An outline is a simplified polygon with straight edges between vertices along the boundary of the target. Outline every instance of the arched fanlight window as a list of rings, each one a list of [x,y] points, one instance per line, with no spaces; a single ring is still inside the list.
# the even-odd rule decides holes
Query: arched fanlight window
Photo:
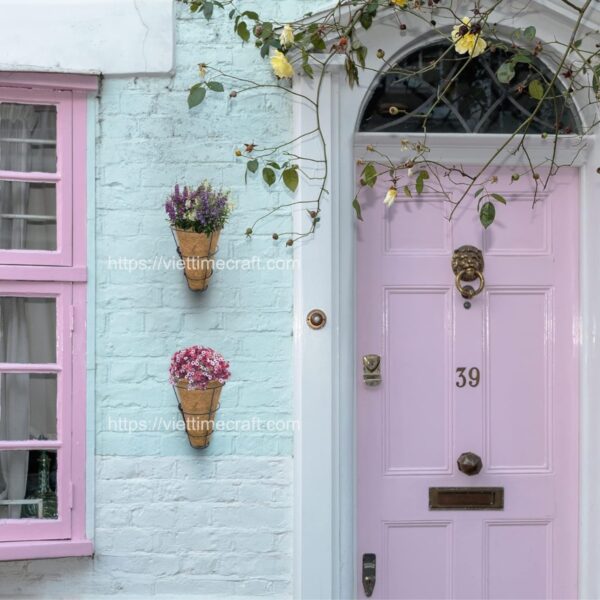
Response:
[[[487,52],[465,64],[468,58],[457,54],[444,43],[436,43],[414,52],[381,77],[368,102],[360,123],[360,132],[422,132],[424,128],[431,133],[511,133],[530,115],[538,103],[528,94],[528,84],[533,78],[542,76],[548,82],[551,78],[550,70],[538,59],[532,59],[532,65],[525,62],[516,63],[514,76],[509,84],[500,83],[496,75],[497,69],[511,56],[504,51]],[[581,133],[581,124],[571,101],[566,99],[566,90],[556,85],[533,119],[527,134],[555,133],[557,126],[560,134]],[[456,75],[455,80],[442,99],[435,103],[438,95]]]

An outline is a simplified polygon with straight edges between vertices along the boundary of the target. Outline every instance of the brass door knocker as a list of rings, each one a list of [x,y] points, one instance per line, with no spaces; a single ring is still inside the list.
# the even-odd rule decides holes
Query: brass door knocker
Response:
[[[485,284],[483,273],[484,267],[484,259],[481,250],[473,246],[465,245],[455,250],[452,259],[452,269],[455,275],[455,284],[457,289],[463,298],[470,299],[481,293],[483,291]],[[461,282],[471,282],[479,279],[479,287],[476,289],[470,286],[463,286]]]

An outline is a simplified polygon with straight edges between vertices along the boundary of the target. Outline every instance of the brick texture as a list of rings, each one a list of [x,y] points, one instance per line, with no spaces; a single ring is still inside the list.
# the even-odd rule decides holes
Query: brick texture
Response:
[[[96,292],[96,440],[95,557],[0,563],[0,597],[81,598],[101,596],[290,597],[292,582],[292,431],[218,431],[207,451],[192,450],[183,431],[167,430],[179,414],[167,379],[168,359],[175,350],[196,343],[213,346],[231,360],[233,377],[222,393],[222,419],[291,419],[292,270],[235,270],[216,273],[206,294],[189,293],[180,270],[122,270],[109,261],[120,257],[140,259],[175,258],[175,249],[161,205],[175,181],[194,183],[206,178],[231,189],[237,208],[222,238],[219,258],[289,257],[287,249],[272,242],[269,229],[249,241],[242,234],[262,209],[287,198],[284,192],[269,193],[258,176],[243,185],[243,164],[233,157],[238,143],[249,142],[271,145],[286,140],[292,128],[290,105],[268,91],[230,101],[225,94],[211,94],[205,104],[191,111],[186,107],[187,89],[196,79],[198,62],[218,63],[223,70],[264,81],[271,80],[269,65],[250,49],[243,51],[226,18],[217,10],[212,25],[178,7],[176,73],[173,77],[104,78],[99,96],[96,177]],[[301,16],[321,3],[301,0],[262,1],[258,8],[278,19]],[[146,422],[146,431],[118,430],[124,420]],[[290,224],[286,214],[273,225],[274,230]]]

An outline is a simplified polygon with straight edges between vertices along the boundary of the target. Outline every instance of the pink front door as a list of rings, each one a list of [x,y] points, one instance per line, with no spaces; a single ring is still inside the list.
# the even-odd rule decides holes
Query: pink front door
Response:
[[[364,554],[376,555],[376,581],[372,598],[409,599],[525,599],[577,597],[578,499],[578,170],[561,169],[532,211],[532,186],[524,180],[511,184],[509,170],[496,170],[500,182],[493,189],[509,201],[497,207],[496,222],[485,232],[470,201],[448,222],[448,203],[441,194],[426,191],[419,197],[399,199],[390,210],[382,202],[388,185],[381,177],[378,186],[361,194],[364,220],[358,227],[357,317],[358,421],[358,548],[357,565],[359,597],[365,597],[361,573]],[[485,290],[468,304],[455,288],[451,262],[453,250],[468,243],[484,251]],[[381,355],[381,385],[368,387],[363,381],[363,354]],[[458,469],[457,458],[468,451],[480,457],[483,466],[479,474],[467,475]],[[504,508],[467,509],[488,501]],[[476,494],[446,488],[485,488]]]

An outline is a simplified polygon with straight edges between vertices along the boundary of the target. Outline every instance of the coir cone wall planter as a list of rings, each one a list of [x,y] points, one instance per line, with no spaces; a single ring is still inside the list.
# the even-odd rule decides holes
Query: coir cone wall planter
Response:
[[[207,235],[207,234],[172,227],[173,234],[176,240],[179,252],[184,264],[184,273],[190,289],[194,291],[205,291],[208,287],[209,280],[213,273],[214,269],[214,257],[218,247],[218,243],[221,231],[219,230]]]
[[[208,384],[206,389],[188,389],[186,381],[179,381],[174,387],[180,410],[184,419],[186,432],[191,446],[199,449],[208,447],[213,432],[216,413],[219,407],[221,392],[224,384],[216,382]]]

